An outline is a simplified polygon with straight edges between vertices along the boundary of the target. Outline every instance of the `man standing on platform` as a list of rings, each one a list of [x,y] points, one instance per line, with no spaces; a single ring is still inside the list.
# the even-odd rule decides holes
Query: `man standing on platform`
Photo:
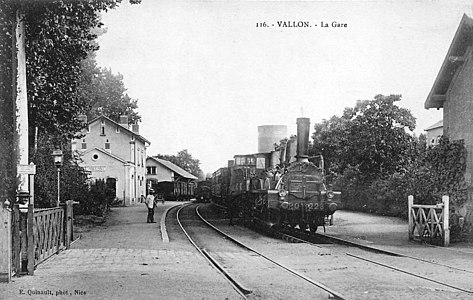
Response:
[[[154,190],[150,189],[146,198],[145,203],[148,209],[147,223],[155,223],[154,220],[154,212],[155,202],[155,198],[152,193],[154,192],[152,191]]]

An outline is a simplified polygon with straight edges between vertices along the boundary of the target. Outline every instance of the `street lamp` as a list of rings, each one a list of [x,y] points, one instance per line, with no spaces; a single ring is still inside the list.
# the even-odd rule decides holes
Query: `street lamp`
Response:
[[[63,154],[62,150],[54,150],[52,153],[52,155],[54,159],[54,163],[57,168],[57,207],[59,207],[60,199],[60,169],[62,165],[63,155]]]

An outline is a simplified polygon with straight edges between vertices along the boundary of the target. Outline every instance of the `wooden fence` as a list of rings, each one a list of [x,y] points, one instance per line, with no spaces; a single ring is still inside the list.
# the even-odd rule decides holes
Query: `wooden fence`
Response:
[[[57,208],[44,209],[37,211],[35,210],[33,219],[34,259],[35,266],[40,263],[52,255],[57,253],[65,247],[64,242],[64,210],[61,206]]]
[[[434,244],[440,244],[446,247],[449,246],[450,239],[449,222],[449,196],[442,196],[442,203],[434,205],[424,205],[414,204],[414,198],[412,195],[408,197],[408,208],[409,230],[409,239],[411,240],[415,239]]]
[[[66,204],[60,207],[44,209],[34,209],[32,205],[29,205],[26,211],[20,209],[18,205],[14,205],[12,217],[12,272],[17,275],[24,274],[33,275],[35,267],[46,259],[64,249],[69,248],[72,237],[72,207],[73,201],[66,201]]]
[[[11,227],[12,215],[11,210],[4,206],[2,202],[6,201],[6,199],[0,199],[0,283],[6,282],[10,282],[11,278],[12,268],[11,269],[12,255],[11,238],[12,236],[11,231]]]

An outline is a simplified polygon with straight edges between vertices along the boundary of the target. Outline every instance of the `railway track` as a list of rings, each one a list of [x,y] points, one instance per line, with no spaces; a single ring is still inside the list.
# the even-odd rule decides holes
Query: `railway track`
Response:
[[[346,299],[342,294],[310,278],[303,274],[280,263],[249,247],[243,243],[226,234],[205,220],[199,213],[196,205],[189,205],[179,209],[177,216],[179,224],[190,241],[202,255],[206,257],[211,264],[224,275],[243,299],[270,299],[301,298],[328,299]]]
[[[464,267],[459,267],[422,258],[394,251],[382,249],[378,247],[360,244],[340,238],[318,233],[300,232],[300,230],[296,230],[291,232],[285,231],[281,231],[283,239],[290,240],[297,240],[300,242],[306,242],[314,244],[314,246],[321,243],[338,244],[361,249],[369,252],[388,255],[389,256],[406,258],[430,264],[448,268],[455,270],[473,274],[473,269],[469,269]],[[473,252],[464,251],[429,245],[428,246],[436,249],[436,251],[455,253],[459,253],[463,255],[468,255],[473,261]]]
[[[245,243],[250,243],[253,247],[290,267],[332,287],[336,287],[338,291],[352,299],[473,299],[473,294],[471,290],[472,273],[469,268],[448,265],[404,254],[373,247],[355,244],[348,241],[341,241],[330,240],[324,236],[308,241],[304,236],[296,236],[286,232],[265,231],[264,237],[257,238],[258,234],[254,229],[248,230],[243,226],[228,226],[228,220],[216,211],[210,209],[204,210],[206,216],[211,222],[222,230],[235,236]],[[280,243],[281,238],[290,243]]]
[[[468,269],[428,260],[417,257],[366,245],[357,244],[350,241],[321,234],[311,234],[308,232],[301,232],[297,229],[290,232],[286,230],[280,233],[288,237],[284,239],[291,239],[320,248],[316,241],[330,242],[348,247],[344,251],[347,256],[389,269],[398,272],[427,281],[468,294],[473,298],[473,288],[470,286],[473,281],[473,270]],[[415,262],[415,264],[406,262],[406,260]],[[445,278],[445,274],[449,274],[449,278]]]
[[[372,246],[360,244],[340,238],[318,233],[311,233],[308,231],[303,232],[298,229],[284,229],[278,230],[271,228],[266,228],[263,226],[258,226],[254,228],[259,231],[262,231],[271,236],[282,239],[289,242],[298,243],[306,243],[316,247],[321,248],[320,244],[335,244],[347,246],[349,249],[358,248],[365,251],[378,254],[395,257],[408,259],[431,265],[438,267],[445,268],[445,272],[449,272],[452,270],[460,272],[460,276],[464,275],[470,277],[473,281],[473,269],[469,269],[464,267],[459,267],[417,257],[393,251],[387,250]],[[442,283],[440,279],[436,280],[411,272],[406,271],[396,267],[380,262],[376,262],[358,255],[352,253],[346,252],[347,255],[356,258],[377,264],[385,267],[430,281],[434,282],[468,293],[473,293],[473,289],[455,287],[457,286]],[[459,250],[435,246],[430,246],[438,251],[447,252],[455,252],[471,256],[471,260],[473,260],[473,252]],[[442,274],[443,270],[438,273]]]

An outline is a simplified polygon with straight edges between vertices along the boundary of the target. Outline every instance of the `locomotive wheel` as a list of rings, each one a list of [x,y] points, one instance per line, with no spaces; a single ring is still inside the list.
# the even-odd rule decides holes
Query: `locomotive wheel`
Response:
[[[314,223],[310,225],[310,231],[311,233],[315,233],[317,231],[318,227],[316,223]]]
[[[299,225],[300,230],[305,231],[306,231],[307,227],[307,224],[304,222],[300,222]]]

